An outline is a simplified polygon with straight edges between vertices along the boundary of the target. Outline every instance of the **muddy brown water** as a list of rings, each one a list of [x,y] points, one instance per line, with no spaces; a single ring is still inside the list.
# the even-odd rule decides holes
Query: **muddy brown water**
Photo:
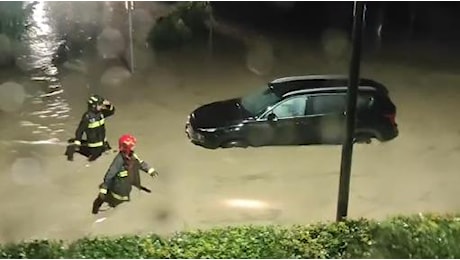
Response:
[[[144,177],[144,184],[153,190],[152,194],[133,191],[133,201],[111,212],[103,213],[107,220],[95,224],[96,217],[90,215],[91,201],[97,192],[97,187],[114,155],[107,155],[88,166],[80,156],[73,162],[67,162],[62,154],[64,147],[54,144],[2,144],[4,173],[0,176],[2,215],[0,222],[0,239],[5,240],[37,237],[74,238],[84,235],[154,232],[162,234],[192,228],[207,228],[233,224],[301,224],[334,219],[335,214],[341,146],[264,147],[260,148],[208,150],[193,145],[185,138],[184,125],[187,114],[199,104],[237,95],[263,83],[248,72],[236,70],[228,76],[228,68],[219,74],[202,74],[199,81],[187,80],[187,84],[165,86],[168,80],[152,74],[154,84],[145,86],[124,103],[121,97],[125,91],[130,92],[136,79],[127,82],[112,94],[117,106],[117,114],[107,122],[109,140],[115,143],[117,137],[126,132],[134,134],[139,139],[138,152],[143,158],[154,165],[162,174],[155,180]],[[413,83],[401,74],[401,79],[394,79],[390,70],[387,80],[391,95],[398,107],[398,119],[401,135],[393,141],[384,144],[356,145],[353,159],[350,201],[350,217],[382,218],[388,215],[434,211],[441,212],[456,211],[459,207],[457,186],[460,151],[460,124],[452,116],[459,105],[455,102],[459,95],[455,85],[459,80],[457,76],[429,75]],[[82,105],[70,112],[74,121],[62,126],[66,133],[72,132],[83,109]],[[440,89],[448,95],[440,95],[430,87],[443,79]],[[64,85],[71,86],[74,75],[62,80]],[[61,134],[58,139],[64,142],[65,135]],[[170,76],[180,80],[180,76]]]
[[[255,75],[246,68],[244,57],[230,61],[216,60],[210,65],[196,55],[184,56],[170,64],[153,66],[138,74],[118,86],[105,86],[99,91],[116,104],[117,111],[114,117],[107,120],[108,138],[114,145],[118,136],[129,131],[138,138],[138,153],[159,170],[160,176],[154,180],[144,176],[142,182],[154,192],[148,194],[135,190],[131,202],[97,216],[90,214],[92,200],[97,193],[97,187],[114,156],[109,154],[90,164],[77,155],[75,162],[68,162],[63,155],[65,140],[71,136],[85,107],[87,75],[74,71],[63,72],[58,79],[63,92],[58,95],[41,97],[36,92],[21,111],[15,114],[3,114],[0,149],[3,172],[0,176],[0,242],[36,238],[75,239],[85,235],[111,235],[154,232],[160,234],[168,234],[174,231],[242,224],[305,224],[317,221],[331,221],[335,218],[341,146],[305,146],[207,150],[191,144],[185,136],[184,125],[187,115],[199,105],[213,101],[241,95],[265,84],[268,78],[309,73],[345,73],[347,68],[339,64],[321,63],[316,52],[292,45],[277,62],[272,73],[263,77]],[[398,109],[397,119],[401,135],[392,142],[355,146],[353,158],[349,213],[351,217],[383,218],[389,215],[416,213],[423,211],[450,212],[459,210],[458,192],[460,157],[460,122],[457,118],[460,76],[381,61],[363,64],[363,75],[374,78],[386,84]],[[64,111],[65,117],[41,117],[38,112],[51,108],[57,111]],[[50,139],[49,143],[37,142]],[[106,220],[96,223],[103,216]]]

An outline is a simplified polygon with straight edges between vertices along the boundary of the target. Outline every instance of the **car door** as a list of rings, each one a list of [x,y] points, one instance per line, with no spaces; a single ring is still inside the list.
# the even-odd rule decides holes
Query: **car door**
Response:
[[[287,145],[298,144],[301,140],[301,121],[305,118],[306,100],[306,96],[297,96],[288,98],[282,101],[270,108],[253,124],[252,129],[258,131],[251,131],[254,133],[251,137],[252,143],[256,143],[259,145]]]
[[[343,142],[345,135],[345,125],[346,97],[346,93],[330,93],[326,94],[320,94],[310,95],[307,99],[306,119],[314,132],[314,139],[311,143],[324,144],[340,144]]]

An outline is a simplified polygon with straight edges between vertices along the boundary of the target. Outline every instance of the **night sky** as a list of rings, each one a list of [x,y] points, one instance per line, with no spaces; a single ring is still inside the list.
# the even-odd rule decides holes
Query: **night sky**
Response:
[[[308,1],[298,2],[241,2],[212,2],[215,11],[219,16],[255,27],[259,30],[278,31],[295,34],[298,36],[302,35],[307,38],[317,37],[326,29],[336,28],[351,31],[353,2],[312,2]],[[397,41],[403,39],[422,41],[435,41],[442,42],[447,41],[451,42],[460,40],[460,21],[457,17],[460,10],[460,4],[456,2],[367,2],[366,25],[366,36],[372,38],[376,34],[379,24],[383,22],[381,35],[384,41]]]

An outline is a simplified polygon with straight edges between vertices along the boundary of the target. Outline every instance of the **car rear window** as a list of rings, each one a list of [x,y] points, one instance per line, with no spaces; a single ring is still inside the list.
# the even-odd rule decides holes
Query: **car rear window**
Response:
[[[309,105],[307,108],[307,113],[311,115],[324,114],[338,113],[342,113],[346,111],[346,94],[329,94],[327,95],[323,95],[313,96],[309,97]]]
[[[347,96],[344,92],[340,94],[327,94],[323,95],[311,96],[308,99],[307,114],[311,115],[326,114],[333,114],[342,113],[346,111],[347,105]],[[366,109],[372,107],[375,99],[372,95],[368,94],[359,94],[357,98],[357,109],[360,110]]]

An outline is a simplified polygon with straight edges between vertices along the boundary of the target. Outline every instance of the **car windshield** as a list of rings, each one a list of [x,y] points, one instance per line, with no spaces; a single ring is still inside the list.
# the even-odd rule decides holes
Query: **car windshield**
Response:
[[[267,87],[263,87],[241,98],[241,104],[243,107],[245,109],[254,116],[258,115],[266,109],[267,107],[272,105],[282,99],[274,93],[271,89]]]

